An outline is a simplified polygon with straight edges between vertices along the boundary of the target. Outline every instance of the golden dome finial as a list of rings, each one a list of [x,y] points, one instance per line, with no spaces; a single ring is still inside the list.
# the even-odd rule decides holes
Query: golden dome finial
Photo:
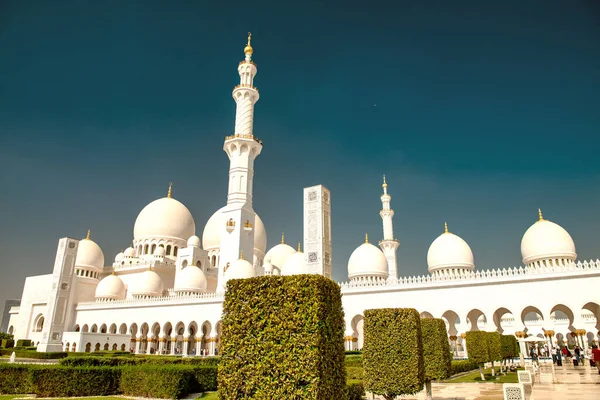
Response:
[[[382,187],[385,188],[387,188],[388,184],[387,186],[386,177],[384,173],[383,178],[383,183]]]
[[[301,252],[301,247],[300,242],[298,242],[297,251],[300,252]]]
[[[240,260],[245,258],[244,257],[243,248],[240,252],[240,259],[239,257]]]
[[[365,235],[365,243],[369,243],[368,234],[367,232]]]
[[[244,53],[247,54],[252,55],[253,53],[253,49],[251,45],[251,36],[252,36],[251,32],[248,32],[248,41],[246,46],[244,49]]]
[[[284,232],[282,232],[281,240],[281,244],[285,244],[285,241]]]
[[[538,210],[539,221],[543,221],[544,220],[541,209],[539,207]]]
[[[169,185],[167,197],[170,198],[172,197],[172,182],[169,182]]]
[[[90,240],[91,232],[90,228],[89,230],[88,228],[86,239],[89,240]]]
[[[449,233],[448,229],[448,225],[446,221],[444,224],[444,233]]]

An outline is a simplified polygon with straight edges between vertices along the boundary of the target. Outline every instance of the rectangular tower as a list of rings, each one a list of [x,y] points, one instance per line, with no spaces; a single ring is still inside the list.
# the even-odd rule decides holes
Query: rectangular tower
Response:
[[[318,274],[331,278],[332,274],[331,233],[331,214],[330,191],[322,185],[304,188],[304,250],[309,273]]]
[[[48,299],[47,308],[47,315],[45,315],[42,331],[42,339],[37,349],[38,352],[54,352],[63,350],[62,341],[62,335],[66,328],[67,315],[69,300],[74,289],[74,277],[75,263],[79,241],[71,238],[62,238],[59,241],[52,277],[52,288]]]

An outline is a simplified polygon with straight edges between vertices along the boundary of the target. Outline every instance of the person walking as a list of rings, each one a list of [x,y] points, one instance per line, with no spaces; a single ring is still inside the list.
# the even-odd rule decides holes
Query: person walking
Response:
[[[551,353],[552,351],[552,356],[553,364],[556,364],[557,362],[557,355],[558,351],[556,346],[552,346]]]
[[[578,365],[581,360],[581,350],[579,346],[577,345],[576,344],[574,351],[575,355],[575,359],[576,363],[574,362],[575,365]]]
[[[598,373],[600,374],[600,350],[597,346],[593,346],[592,351],[592,358],[595,364],[598,369]]]

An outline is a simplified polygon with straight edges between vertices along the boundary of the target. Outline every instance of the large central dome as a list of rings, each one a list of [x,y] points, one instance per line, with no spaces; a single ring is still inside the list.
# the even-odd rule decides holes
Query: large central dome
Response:
[[[223,213],[224,207],[222,207],[210,217],[203,231],[202,240],[203,249],[206,250],[220,249],[221,236],[225,231],[226,218]],[[263,223],[258,214],[255,214],[256,217],[254,223],[255,232],[254,233],[254,248],[264,253],[266,249],[266,231]]]
[[[195,232],[195,224],[192,215],[185,205],[178,201],[170,197],[165,197],[154,201],[149,204],[141,211],[136,220],[134,228],[134,240],[138,240],[148,238],[169,238],[187,241]]]

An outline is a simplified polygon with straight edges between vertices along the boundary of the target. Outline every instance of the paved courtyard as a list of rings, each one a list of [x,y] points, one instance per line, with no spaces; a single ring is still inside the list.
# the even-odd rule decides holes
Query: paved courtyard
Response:
[[[600,377],[596,368],[592,368],[588,366],[573,367],[571,363],[562,367],[556,367],[554,375],[556,383],[552,384],[552,369],[550,364],[542,364],[530,400],[563,400],[569,398],[575,400],[595,400],[600,399]],[[433,399],[438,400],[503,400],[502,384],[490,383],[433,383]],[[415,396],[402,396],[401,399],[425,399],[425,393],[422,392]],[[383,400],[383,397],[368,395],[367,399]],[[540,377],[542,382],[548,383],[540,383]]]

